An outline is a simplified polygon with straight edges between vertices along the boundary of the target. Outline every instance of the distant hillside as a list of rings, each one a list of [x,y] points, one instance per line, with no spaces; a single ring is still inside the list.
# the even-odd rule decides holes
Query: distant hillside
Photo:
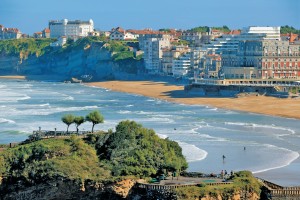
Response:
[[[117,73],[123,73],[136,74],[139,69],[143,70],[143,63],[141,55],[135,56],[133,49],[138,49],[138,46],[136,42],[107,41],[100,37],[86,37],[77,40],[76,42],[68,40],[66,45],[62,48],[48,46],[55,40],[49,39],[32,39],[10,40],[0,41],[0,75],[5,75],[14,74],[30,76],[34,75],[49,76],[61,76],[63,80],[70,79],[71,77],[75,77],[81,80],[81,76],[87,76],[94,78],[91,80],[108,79],[113,79]]]

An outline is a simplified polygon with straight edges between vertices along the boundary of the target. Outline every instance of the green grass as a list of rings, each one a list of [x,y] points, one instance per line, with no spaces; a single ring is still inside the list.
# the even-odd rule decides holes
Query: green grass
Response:
[[[37,182],[50,179],[59,176],[66,177],[73,180],[84,180],[88,179],[98,181],[104,180],[110,178],[110,173],[108,169],[107,171],[100,162],[94,148],[83,142],[83,140],[72,136],[70,139],[47,139],[23,145],[0,152],[0,173],[13,178],[14,179],[22,178],[30,182],[34,181]]]
[[[260,184],[255,177],[252,176],[251,172],[246,171],[242,171],[237,173],[232,177],[231,181],[233,182],[232,184],[220,185],[206,185],[205,183],[198,186],[194,186],[176,189],[176,192],[180,200],[181,199],[186,199],[184,200],[192,199],[196,199],[200,197],[204,197],[207,195],[214,197],[216,197],[219,195],[224,199],[228,199],[230,198],[239,192],[243,190],[245,190],[251,193],[255,193],[259,195],[261,186]]]
[[[4,40],[0,40],[0,53],[3,53],[7,55],[18,56],[25,59],[29,56],[32,55],[36,55],[34,56],[38,57],[48,52],[51,48],[49,47],[50,43],[54,42],[56,40],[54,39],[39,39],[28,38],[24,39],[18,39]]]

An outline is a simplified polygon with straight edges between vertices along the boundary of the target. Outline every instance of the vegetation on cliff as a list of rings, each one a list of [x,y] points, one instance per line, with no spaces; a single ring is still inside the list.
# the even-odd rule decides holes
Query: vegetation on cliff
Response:
[[[12,182],[20,180],[30,183],[37,183],[57,178],[58,177],[64,177],[73,180],[83,180],[88,179],[98,181],[107,179],[110,175],[109,171],[102,167],[95,150],[81,139],[74,136],[67,139],[50,139],[42,140],[27,144],[17,146],[17,147],[8,149],[5,151],[0,153],[0,172],[6,176]]]
[[[200,199],[203,197],[208,196],[217,198],[218,196],[224,199],[233,199],[233,196],[238,195],[245,199],[249,198],[249,196],[258,195],[259,197],[261,190],[261,185],[255,177],[253,177],[252,173],[248,171],[242,171],[234,174],[228,181],[232,181],[232,184],[220,185],[215,185],[211,186],[211,185],[202,184],[197,186],[185,187],[177,188],[176,193],[179,199],[189,200],[190,199]]]
[[[26,58],[31,55],[35,55],[38,57],[50,51],[52,49],[49,47],[50,43],[55,41],[55,39],[38,39],[28,38],[26,39],[18,39],[4,40],[0,40],[0,52],[11,56],[20,56],[20,58]]]
[[[181,147],[175,142],[168,139],[162,139],[158,137],[152,129],[147,129],[133,121],[122,121],[117,125],[116,129],[107,140],[102,147],[98,148],[98,152],[100,153],[100,158],[107,160],[111,166],[112,174],[115,176],[119,176],[134,175],[140,177],[148,177],[158,172],[159,170],[166,169],[170,171],[183,170],[187,169],[187,163],[182,153]]]
[[[187,164],[181,152],[181,149],[177,143],[166,139],[161,139],[151,130],[144,128],[140,125],[132,121],[123,121],[118,124],[115,132],[111,131],[88,135],[85,139],[76,136],[72,136],[68,138],[45,139],[20,145],[14,148],[10,148],[4,151],[0,152],[0,175],[7,177],[6,181],[11,182],[15,182],[21,180],[28,184],[32,184],[54,179],[60,177],[72,180],[112,181],[122,176],[148,177],[157,173],[158,170],[163,169],[178,170],[187,168]]]

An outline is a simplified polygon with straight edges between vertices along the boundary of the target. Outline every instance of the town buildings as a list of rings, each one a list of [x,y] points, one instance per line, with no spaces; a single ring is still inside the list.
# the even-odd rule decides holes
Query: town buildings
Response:
[[[50,29],[49,28],[45,28],[42,32],[42,37],[45,38],[50,38]]]
[[[22,37],[22,34],[20,30],[16,28],[5,28],[4,26],[0,25],[0,40],[9,39],[18,39]]]
[[[88,33],[94,31],[94,25],[93,20],[85,21],[77,20],[73,21],[66,19],[62,19],[64,20],[55,20],[49,21],[49,28],[51,33],[50,34],[51,38],[58,38],[64,36],[66,36],[68,38],[73,38],[84,37],[88,36]]]
[[[249,27],[248,32],[249,37],[240,37],[237,50],[233,51],[224,51],[222,54],[222,72],[225,78],[252,79],[250,78],[267,79],[297,79],[300,75],[298,66],[300,65],[300,44],[293,44],[288,41],[281,41],[280,32],[280,27],[257,27],[253,28]]]
[[[138,34],[133,31],[127,31],[121,28],[122,27],[118,27],[113,29],[112,30],[109,37],[110,37],[110,40],[134,40],[138,38],[139,34]]]
[[[145,66],[146,72],[150,74],[161,74],[162,72],[162,63],[163,49],[169,48],[171,47],[171,43],[170,42],[171,36],[166,34],[140,34],[138,40],[139,38],[139,45],[140,49],[144,52],[144,57],[143,55]]]
[[[189,73],[191,66],[191,54],[190,52],[181,56],[177,59],[173,60],[172,69],[172,73],[174,77],[181,77],[185,76]]]
[[[190,51],[190,48],[186,46],[173,46],[170,48],[166,48],[161,51],[163,51],[162,60],[162,71],[163,75],[173,75],[173,60],[178,59],[180,55],[184,54],[185,53]]]

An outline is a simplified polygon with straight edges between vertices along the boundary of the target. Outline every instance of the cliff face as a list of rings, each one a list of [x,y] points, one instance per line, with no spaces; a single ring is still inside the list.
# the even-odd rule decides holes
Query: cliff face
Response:
[[[20,181],[14,184],[0,184],[0,194],[1,192],[0,200],[7,200],[17,199],[30,200],[38,200],[61,199],[78,199],[82,200],[97,199],[115,200],[122,199],[167,199],[174,200],[181,199],[174,191],[164,190],[148,190],[141,188],[135,187],[136,181],[132,179],[128,179],[112,184],[108,183],[108,184],[99,183],[91,181],[86,181],[82,182],[60,178],[56,178],[58,179],[32,185],[25,184],[24,182]],[[260,200],[259,195],[255,193],[246,191],[240,191],[235,194],[231,194],[228,196],[219,195],[215,196],[206,195],[205,197],[193,198],[193,200]]]
[[[1,194],[0,199],[3,200],[19,199],[28,200],[33,200],[66,199],[79,199],[83,200],[96,199],[102,199],[113,200],[122,199],[130,196],[129,193],[134,185],[136,181],[130,179],[126,180],[113,184],[107,184],[97,183],[90,181],[80,182],[61,178],[57,178],[57,180],[53,180],[45,182],[31,185],[26,184],[19,180],[18,183],[8,185],[4,184],[0,185],[0,190]]]
[[[136,74],[138,67],[142,67],[143,65],[142,61],[138,61],[134,59],[127,59],[119,61],[114,61],[112,58],[111,52],[105,48],[105,43],[97,42],[80,49],[79,47],[66,52],[65,51],[45,54],[41,57],[37,57],[34,55],[30,56],[26,59],[21,59],[20,56],[8,56],[3,53],[0,56],[0,74],[4,75],[7,74],[34,75],[52,75],[63,76],[67,78],[74,77],[79,78],[84,75],[88,75],[95,80],[104,79],[110,79],[114,78],[114,73],[120,73],[120,72],[132,74]]]

